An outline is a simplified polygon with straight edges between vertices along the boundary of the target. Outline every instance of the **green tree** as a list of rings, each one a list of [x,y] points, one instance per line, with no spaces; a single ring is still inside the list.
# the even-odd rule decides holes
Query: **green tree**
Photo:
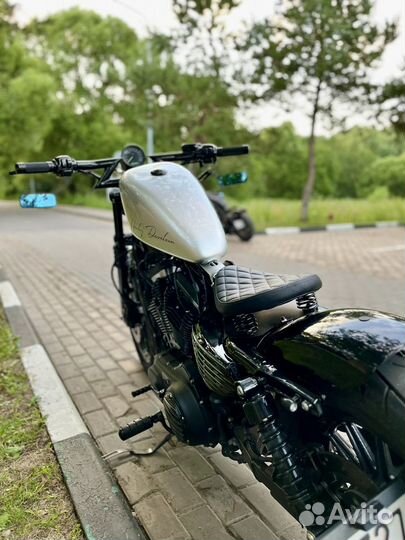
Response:
[[[368,195],[373,192],[376,188],[383,187],[387,187],[391,196],[405,197],[405,153],[398,156],[391,156],[375,160],[365,172],[361,180],[361,184],[363,191],[363,195]]]
[[[225,72],[230,60],[230,55],[233,48],[233,34],[227,30],[227,19],[232,10],[239,5],[240,0],[173,0],[173,8],[181,27],[173,36],[173,44],[178,53],[184,58],[185,69],[189,73],[212,76],[218,79],[225,76]]]
[[[233,129],[233,110],[230,106],[231,100],[224,84],[210,76],[182,72],[174,60],[172,45],[165,36],[154,35],[142,42],[123,21],[111,17],[103,18],[94,13],[75,8],[55,15],[44,21],[33,23],[30,27],[31,37],[36,53],[47,62],[51,73],[55,74],[58,81],[58,119],[47,139],[49,155],[63,151],[88,156],[96,149],[99,155],[107,155],[131,140],[145,146],[146,127],[152,116],[158,151],[164,151],[178,147],[181,142],[193,140],[210,140],[219,133],[216,139],[229,140],[221,134]],[[69,43],[68,51],[64,45],[66,39]],[[237,101],[232,97],[232,108]]]
[[[381,28],[371,22],[372,0],[286,0],[279,4],[274,18],[253,25],[241,47],[250,52],[252,62],[244,75],[249,84],[250,96],[266,100],[279,96],[290,106],[293,101],[301,98],[305,100],[303,107],[307,110],[311,125],[308,146],[308,168],[307,179],[302,194],[301,220],[307,220],[310,200],[314,190],[316,178],[316,129],[319,118],[337,119],[336,104],[350,105],[352,101],[358,103],[367,95],[367,71],[381,56],[387,43],[391,42],[396,36],[396,25],[390,23]]]
[[[405,151],[405,141],[401,141],[395,134],[393,130],[378,130],[366,127],[357,127],[345,132],[341,132],[326,140],[319,140],[317,161],[318,165],[318,188],[316,192],[325,196],[342,197],[358,197],[363,195],[364,189],[360,182],[366,169],[376,160],[380,158],[399,154]],[[323,186],[325,182],[323,176],[328,170],[330,190],[326,191]]]
[[[12,6],[4,0],[0,0],[0,145],[2,149],[0,156],[0,169],[2,180],[0,184],[0,192],[9,192],[13,187],[14,182],[6,173],[12,168],[12,164],[20,158],[28,160],[43,147],[44,140],[50,128],[54,113],[54,98],[55,86],[54,81],[47,71],[46,65],[31,54],[26,45],[21,31],[14,22]]]
[[[190,142],[197,140],[219,144],[237,144],[246,142],[238,138],[247,131],[236,125],[235,118],[238,103],[238,99],[231,91],[230,71],[229,67],[234,46],[234,38],[227,25],[228,18],[233,9],[239,5],[240,0],[173,0],[173,8],[179,22],[179,29],[173,35],[171,40],[174,53],[183,76],[178,82],[181,87],[179,104],[183,105],[183,113],[179,110],[183,124],[182,132]]]
[[[250,159],[251,163],[251,188],[255,187],[254,195],[259,196],[285,198],[298,198],[301,187],[301,171],[305,164],[305,144],[303,139],[297,135],[291,123],[286,123],[281,126],[268,128],[263,131],[251,141],[252,154]]]
[[[377,87],[377,94],[375,101],[379,104],[380,112],[380,116],[386,117],[387,115],[391,124],[399,134],[404,135],[405,133],[405,60],[401,75],[391,80],[382,89]]]
[[[58,114],[52,131],[47,138],[47,150],[52,154],[64,152],[75,152],[77,157],[89,157],[89,153],[109,154],[121,146],[129,137],[128,131],[136,132],[136,115],[124,118],[121,114],[121,104],[126,101],[133,101],[137,90],[128,75],[128,67],[141,59],[142,48],[136,35],[123,21],[113,17],[104,18],[93,12],[76,8],[57,13],[43,21],[34,21],[27,29],[32,48],[36,55],[47,63],[49,72],[55,79],[58,85],[56,94]]]

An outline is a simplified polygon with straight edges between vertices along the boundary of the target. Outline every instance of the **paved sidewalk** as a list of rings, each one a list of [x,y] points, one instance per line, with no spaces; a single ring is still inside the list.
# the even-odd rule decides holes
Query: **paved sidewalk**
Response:
[[[118,427],[137,417],[156,412],[160,403],[148,394],[134,400],[130,391],[147,383],[147,379],[134,358],[134,348],[125,325],[120,321],[117,305],[107,300],[104,295],[87,285],[75,274],[54,263],[50,258],[45,261],[33,248],[17,239],[3,238],[0,242],[2,261],[15,285],[29,316],[68,390],[102,452],[106,453],[118,448],[133,447],[144,449],[151,446],[162,433],[162,429],[154,428],[151,435],[145,433],[137,445],[121,442],[116,434]],[[221,455],[219,449],[201,449],[172,445],[158,451],[158,455],[119,465],[115,473],[137,517],[152,540],[212,539],[225,540],[234,538],[250,540],[297,540],[305,537],[299,526],[283,508],[271,497],[267,489],[257,482],[245,466],[235,464]]]
[[[112,224],[105,211],[96,211],[95,219],[54,211],[20,211],[15,204],[0,205],[0,264],[4,265],[37,331],[65,384],[102,452],[134,445],[122,443],[116,435],[117,427],[139,416],[155,412],[160,404],[148,394],[134,400],[130,391],[145,384],[147,380],[135,358],[134,348],[127,329],[120,320],[117,294],[110,283],[109,270],[112,259]],[[299,540],[300,530],[292,519],[271,497],[266,489],[256,482],[246,467],[237,465],[222,456],[218,449],[210,450],[170,446],[159,451],[157,456],[122,465],[115,472],[135,513],[153,540],[196,539]],[[405,312],[405,229],[373,230],[347,232],[309,233],[278,237],[258,236],[248,245],[230,237],[230,257],[239,263],[274,272],[318,272],[325,283],[318,296],[324,305],[339,307],[357,305],[401,313]],[[150,438],[145,433],[135,447],[148,448],[162,433],[155,427]]]
[[[317,295],[321,304],[330,307],[363,307],[401,314],[405,314],[405,227],[399,227],[358,229],[347,231],[311,232],[273,236],[257,235],[251,242],[243,243],[235,237],[228,237],[228,258],[238,263],[253,267],[260,270],[284,273],[319,273],[324,285]],[[64,206],[57,210],[81,217],[85,216],[112,223],[112,211],[80,207]],[[94,284],[94,273],[92,277]]]

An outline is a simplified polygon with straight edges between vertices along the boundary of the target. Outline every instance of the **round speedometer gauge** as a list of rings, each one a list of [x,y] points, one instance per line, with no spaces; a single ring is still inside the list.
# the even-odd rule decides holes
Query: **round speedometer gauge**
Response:
[[[145,163],[146,161],[146,157],[144,152],[142,148],[137,145],[132,144],[125,147],[122,151],[121,156],[122,162],[126,168],[136,167]]]

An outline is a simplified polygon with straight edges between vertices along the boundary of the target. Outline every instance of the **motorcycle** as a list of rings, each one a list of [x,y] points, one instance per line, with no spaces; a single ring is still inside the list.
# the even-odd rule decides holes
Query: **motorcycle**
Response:
[[[223,193],[215,193],[208,190],[207,195],[215,209],[224,229],[225,233],[230,235],[234,234],[239,237],[241,241],[248,241],[254,236],[255,230],[253,221],[244,209],[232,208],[227,203]],[[236,173],[223,175],[218,177],[218,182],[223,186],[232,185],[246,182],[248,178],[247,174],[243,172],[241,173]]]
[[[17,163],[13,174],[53,173],[64,178],[78,172],[96,177],[95,189],[116,188],[110,192],[115,229],[113,269],[122,307],[122,316],[130,331],[141,363],[151,383],[132,392],[134,397],[153,391],[161,402],[163,411],[130,423],[118,431],[122,441],[134,437],[160,422],[169,433],[158,447],[172,435],[186,445],[220,446],[224,455],[239,463],[246,463],[284,508],[298,519],[316,500],[329,512],[336,503],[347,509],[360,508],[403,474],[405,454],[405,318],[366,309],[326,309],[319,307],[315,293],[323,286],[318,275],[290,275],[256,271],[223,259],[227,248],[224,230],[199,180],[185,166],[190,165],[211,166],[220,158],[248,154],[248,146],[221,148],[207,144],[187,144],[178,152],[151,155],[149,164],[142,148],[129,144],[118,158],[78,161],[64,155],[47,162]],[[325,519],[306,522],[310,539],[326,529]],[[125,212],[132,233],[124,233],[123,218]],[[402,520],[404,511],[403,496],[397,508]],[[377,538],[366,533],[361,539]],[[390,526],[384,525],[387,539]]]

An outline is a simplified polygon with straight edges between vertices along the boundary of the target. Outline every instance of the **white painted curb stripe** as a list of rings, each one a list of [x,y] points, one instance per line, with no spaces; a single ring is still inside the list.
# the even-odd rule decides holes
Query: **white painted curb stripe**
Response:
[[[53,443],[60,442],[83,433],[88,433],[88,431],[57,373],[43,346],[38,344],[21,349],[21,358],[26,371],[28,374],[33,391],[38,400],[40,409],[46,421],[47,428],[51,439]]]
[[[270,235],[275,234],[290,234],[297,233],[301,232],[299,227],[277,227],[275,228],[266,228],[265,230],[266,234]]]
[[[13,286],[9,281],[2,281],[0,284],[0,298],[4,308],[9,308],[17,306],[21,306],[21,303]]]
[[[332,231],[349,230],[354,229],[354,224],[350,223],[344,223],[340,224],[332,224],[326,225],[326,230],[328,231]]]
[[[379,222],[376,222],[376,226],[377,228],[396,227],[400,224],[399,223],[398,221],[383,221]]]
[[[401,245],[403,244],[399,245],[390,246],[375,248],[368,250],[371,252],[377,253],[392,252],[400,251],[405,250],[405,245]]]

